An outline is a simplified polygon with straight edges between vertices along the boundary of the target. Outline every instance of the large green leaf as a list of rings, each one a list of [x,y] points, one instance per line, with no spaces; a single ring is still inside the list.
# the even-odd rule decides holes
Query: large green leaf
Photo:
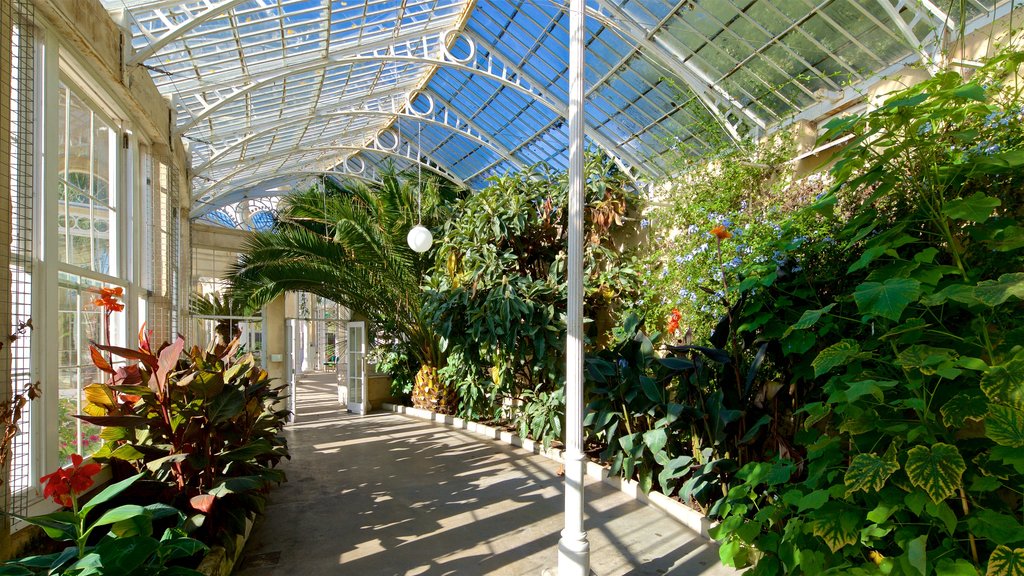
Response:
[[[643,440],[652,454],[659,454],[664,448],[667,442],[667,435],[664,428],[657,428],[643,432]]]
[[[98,494],[90,499],[86,504],[81,507],[81,513],[85,514],[93,508],[114,498],[136,481],[144,475],[140,473],[108,486]]]
[[[1020,300],[1024,299],[1024,272],[1002,274],[997,280],[990,280],[979,282],[974,292],[977,299],[987,305],[993,307],[1002,304],[1012,297]]]
[[[985,420],[985,429],[987,437],[1000,445],[1015,448],[1024,447],[1024,412],[1016,408],[998,404],[992,404],[989,409],[989,413]]]
[[[858,356],[860,352],[860,348],[856,341],[845,339],[821,351],[812,363],[816,377],[824,374],[836,367]]]
[[[996,198],[989,197],[980,192],[978,192],[969,197],[957,199],[947,202],[942,211],[947,216],[953,219],[982,222],[988,219],[995,209],[1001,205],[1001,201]]]
[[[857,287],[853,295],[859,311],[863,314],[880,316],[894,321],[898,321],[905,308],[920,296],[920,281],[904,278],[890,278],[882,282],[864,282]]]
[[[1001,545],[996,547],[989,559],[988,567],[986,572],[986,576],[1024,576],[1024,548],[1011,549],[1006,546]]]
[[[811,522],[811,529],[813,534],[821,538],[834,553],[845,546],[856,544],[859,540],[863,519],[863,515],[857,510],[846,506],[823,508],[816,515],[817,519]]]
[[[208,492],[218,498],[234,493],[241,493],[252,492],[260,490],[266,486],[266,482],[261,478],[257,476],[243,476],[225,479]]]
[[[944,425],[953,428],[961,428],[967,420],[981,421],[988,414],[989,403],[985,396],[981,394],[976,390],[962,392],[954,396],[944,404],[940,410]]]
[[[1019,356],[1004,364],[990,368],[981,378],[981,388],[990,400],[1024,409],[1024,356]]]
[[[932,446],[915,446],[909,450],[905,470],[912,484],[926,492],[933,502],[938,503],[954,495],[961,484],[962,475],[966,468],[964,460],[955,446],[943,443],[938,443]]]
[[[785,336],[795,330],[800,330],[810,328],[818,322],[822,316],[828,313],[837,304],[833,303],[822,308],[814,310],[805,310],[799,320],[787,329]]]
[[[957,559],[943,558],[936,564],[936,576],[978,576],[979,573],[977,568],[967,560],[963,559]]]
[[[110,538],[100,543],[96,550],[97,555],[102,558],[103,574],[130,574],[141,567],[159,547],[159,542],[151,537],[139,536],[124,538]]]
[[[869,454],[859,454],[854,457],[845,475],[844,480],[849,493],[861,490],[868,492],[876,492],[882,489],[890,476],[899,469],[899,464],[895,459],[878,456],[870,452]]]
[[[208,416],[211,423],[216,424],[228,421],[242,412],[245,407],[246,400],[243,393],[237,389],[232,387],[225,387],[221,393],[209,401],[208,410]]]
[[[971,531],[974,535],[988,540],[997,545],[1013,545],[1024,542],[1024,526],[1011,515],[985,509],[977,509],[968,520]]]
[[[105,512],[94,524],[94,526],[102,526],[112,524],[136,517],[141,516],[145,516],[149,513],[143,506],[131,504],[126,504]]]
[[[928,535],[923,534],[907,542],[906,548],[908,564],[919,576],[927,576],[927,555],[926,546]]]
[[[77,520],[73,513],[66,511],[59,511],[48,514],[30,517],[19,517],[19,519],[40,527],[51,538],[57,541],[74,539],[77,532]]]

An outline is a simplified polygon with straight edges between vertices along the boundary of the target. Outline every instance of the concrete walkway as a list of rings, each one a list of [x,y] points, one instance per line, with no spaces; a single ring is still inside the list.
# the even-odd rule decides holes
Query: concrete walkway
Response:
[[[557,462],[436,424],[388,413],[358,417],[347,414],[338,404],[333,374],[309,377],[299,385],[296,421],[285,429],[293,458],[283,464],[289,480],[273,492],[264,517],[256,525],[236,576],[401,575],[537,575],[556,564],[556,548],[563,522],[562,478],[556,475]],[[692,532],[654,508],[650,508],[597,481],[587,484],[587,528],[592,548],[592,569],[598,576],[663,574],[704,575],[735,574],[718,564],[717,551]]]

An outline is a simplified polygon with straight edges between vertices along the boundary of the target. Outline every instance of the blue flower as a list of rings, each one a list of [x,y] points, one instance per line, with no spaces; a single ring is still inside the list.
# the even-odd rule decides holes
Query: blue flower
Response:
[[[629,364],[627,360],[621,357],[618,361],[618,366],[622,369],[628,368]]]
[[[640,228],[642,229],[646,229],[650,224],[648,219],[645,218],[640,221]]]
[[[725,263],[725,267],[732,269],[739,267],[742,263],[742,259],[740,257],[736,257],[729,261]]]
[[[678,264],[682,264],[684,261],[683,257],[678,255],[675,258],[675,262]]]
[[[931,123],[932,122],[928,121],[918,129],[918,135],[923,135],[931,132],[933,128]]]

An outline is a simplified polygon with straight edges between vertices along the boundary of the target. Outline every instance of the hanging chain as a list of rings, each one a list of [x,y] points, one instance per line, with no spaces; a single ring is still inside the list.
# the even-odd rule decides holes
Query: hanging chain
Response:
[[[418,225],[422,224],[422,171],[422,159],[421,136],[422,123],[417,123],[417,195],[418,217]]]

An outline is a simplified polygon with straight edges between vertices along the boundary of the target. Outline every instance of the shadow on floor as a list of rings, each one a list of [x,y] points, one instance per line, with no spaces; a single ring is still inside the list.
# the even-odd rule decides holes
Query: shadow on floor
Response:
[[[348,574],[359,575],[483,575],[538,574],[555,563],[563,507],[561,478],[555,474],[558,463],[456,430],[392,414],[349,415],[338,405],[333,373],[303,380],[298,391],[296,420],[286,431],[293,458],[283,466],[290,480],[273,492],[265,517],[257,524],[237,574],[241,576]],[[591,544],[593,571],[602,576],[617,574],[733,574],[717,564],[717,552],[699,537],[653,508],[646,507],[597,482],[587,485],[587,528]]]

